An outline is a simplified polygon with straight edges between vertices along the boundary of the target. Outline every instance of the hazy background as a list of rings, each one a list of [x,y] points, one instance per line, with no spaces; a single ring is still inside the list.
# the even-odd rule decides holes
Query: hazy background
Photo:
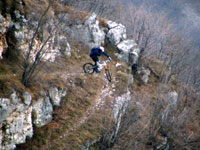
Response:
[[[190,37],[194,39],[195,43],[199,48],[200,44],[200,0],[121,0],[127,2],[131,2],[135,4],[135,5],[139,7],[143,4],[144,5],[153,12],[158,13],[165,14],[173,23],[178,30],[182,32],[181,33],[188,37]]]

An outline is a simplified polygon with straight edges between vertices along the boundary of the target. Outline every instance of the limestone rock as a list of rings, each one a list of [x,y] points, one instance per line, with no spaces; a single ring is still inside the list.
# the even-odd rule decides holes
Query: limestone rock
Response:
[[[138,61],[141,50],[136,46],[136,47],[130,50],[128,60],[128,64],[131,66],[138,63]]]
[[[10,106],[11,102],[10,103],[10,99],[4,98],[0,98],[0,125],[5,119],[6,121],[6,119],[9,115],[11,113],[12,109]]]
[[[68,42],[66,37],[62,35],[57,35],[54,39],[54,47],[56,47],[59,51],[65,55],[70,56],[71,56],[71,48]]]
[[[116,127],[114,131],[113,129],[113,133],[111,133],[111,141],[115,139],[117,136],[118,132],[120,128],[121,122],[122,117],[127,108],[128,104],[128,103],[131,99],[130,91],[126,91],[128,92],[120,96],[118,96],[115,100],[115,102],[113,110],[114,118],[116,123]]]
[[[90,41],[90,47],[100,46],[100,45],[104,44],[105,34],[100,28],[99,25],[99,19],[98,21],[97,16],[94,12],[92,15],[88,17],[89,18],[85,21],[85,25],[87,29],[88,28],[90,40],[89,43]]]
[[[177,107],[178,99],[178,93],[175,91],[171,91],[173,92],[169,92],[166,97],[164,102],[165,106],[164,112],[163,110],[161,117],[162,115],[162,121],[164,121],[168,119],[169,114],[175,111],[176,111]]]
[[[147,84],[149,79],[150,74],[150,70],[146,68],[142,67],[140,67],[139,69],[138,67],[137,75],[138,73],[139,77],[144,84]]]
[[[77,20],[73,21],[73,24],[67,25],[66,24],[66,23],[62,25],[66,32],[69,37],[70,35],[70,37],[78,42],[82,42],[88,46],[90,48],[92,48],[96,46],[100,46],[100,45],[104,44],[105,36],[105,35],[104,31],[100,28],[99,23],[99,21],[96,14],[94,12],[93,14],[87,17],[85,21],[84,20],[76,19]],[[70,22],[69,16],[68,18],[66,14],[65,20],[66,22]]]
[[[123,40],[127,38],[126,31],[125,25],[124,27],[122,24],[118,24],[114,22],[110,21],[108,21],[107,24],[109,30],[106,36],[107,36],[109,40],[112,44],[117,45]]]
[[[14,112],[6,119],[5,132],[3,132],[3,139],[4,137],[3,144],[3,149],[9,150],[13,150],[16,146],[16,144],[20,144],[25,142],[26,141],[26,137],[32,137],[33,135],[32,119],[31,115],[32,117],[32,107],[28,107],[30,108],[24,110],[24,112],[18,112],[16,111]]]
[[[29,106],[30,105],[32,100],[32,96],[27,92],[25,92],[23,93],[24,103]]]
[[[136,51],[136,47],[137,45],[134,40],[127,39],[129,40],[125,40],[121,42],[117,45],[118,50],[119,48],[120,54],[118,55],[119,59],[120,59],[125,62],[129,64],[132,64],[134,60],[134,62],[136,62],[138,58],[139,54],[138,55],[138,51]],[[133,57],[134,55],[134,59]]]
[[[114,117],[116,120],[119,115],[119,113],[121,113],[125,111],[124,108],[127,108],[123,106],[125,105],[126,107],[128,103],[127,103],[131,98],[130,91],[128,91],[128,92],[122,95],[123,96],[118,96],[115,100],[114,108],[113,109]]]
[[[132,74],[129,74],[128,83],[128,85],[130,85],[134,83],[134,79]]]
[[[45,125],[49,123],[52,119],[53,107],[51,103],[49,98],[47,97],[43,98],[41,98],[35,102],[35,104],[33,106],[34,122],[34,124],[38,127],[44,126]]]
[[[178,95],[176,91],[173,91],[169,93],[167,98],[169,105],[174,106],[172,107],[176,107],[178,99]]]
[[[5,51],[8,46],[7,44],[6,35],[7,29],[10,24],[11,21],[8,19],[6,21],[6,17],[5,19],[0,13],[0,60],[2,57],[2,55],[4,51]]]
[[[60,106],[61,98],[65,96],[66,94],[66,92],[61,90],[57,90],[59,89],[55,87],[53,87],[49,89],[49,93],[50,99],[51,99],[54,106]]]
[[[12,104],[17,105],[17,104],[21,103],[21,100],[18,96],[15,90],[11,95],[10,97]]]

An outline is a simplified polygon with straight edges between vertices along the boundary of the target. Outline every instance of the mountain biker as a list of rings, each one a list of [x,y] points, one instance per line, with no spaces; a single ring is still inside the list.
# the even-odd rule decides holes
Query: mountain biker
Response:
[[[110,57],[105,53],[104,48],[105,47],[99,46],[101,47],[96,47],[92,48],[90,52],[90,56],[95,63],[96,66],[98,66],[96,70],[96,72],[100,72],[99,68],[98,70],[100,62],[98,58],[98,56],[101,56],[102,54],[107,57],[109,57],[107,58],[111,61],[112,60],[111,57]]]

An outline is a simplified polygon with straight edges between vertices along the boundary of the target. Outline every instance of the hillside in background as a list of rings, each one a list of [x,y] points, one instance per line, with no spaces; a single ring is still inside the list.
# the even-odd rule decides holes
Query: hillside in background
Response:
[[[143,4],[144,5],[149,9],[154,12],[167,15],[170,20],[175,24],[176,24],[176,28],[181,31],[184,35],[188,37],[192,37],[195,41],[196,44],[199,48],[199,39],[200,41],[199,35],[200,31],[198,27],[199,27],[200,23],[200,1],[196,0],[167,0],[169,1],[161,0],[139,0],[141,1],[135,0],[131,0],[128,2],[132,2],[135,4],[139,6]]]
[[[116,0],[89,1],[59,0],[55,1],[47,0],[10,0],[0,2],[0,150],[119,150],[197,150],[200,146],[200,100],[200,96],[194,86],[199,81],[198,70],[188,75],[188,72],[195,69],[199,61],[195,56],[194,60],[188,51],[192,46],[190,40],[186,40],[175,30],[169,20],[162,16],[151,14],[146,10],[130,5],[128,12],[126,7]],[[88,62],[93,63],[89,55],[91,47],[104,46],[106,53],[113,59],[108,64],[112,77],[112,82],[107,81],[104,69],[99,73],[87,74],[83,71],[83,65]],[[192,58],[195,63],[188,67],[192,70],[187,71],[182,69]],[[99,56],[100,60],[107,60],[107,57]],[[189,57],[188,62],[183,59]],[[161,3],[160,7],[166,5]]]

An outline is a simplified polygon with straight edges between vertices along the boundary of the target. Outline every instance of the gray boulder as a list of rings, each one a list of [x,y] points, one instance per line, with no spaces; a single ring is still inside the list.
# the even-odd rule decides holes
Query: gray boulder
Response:
[[[86,29],[88,29],[90,40],[91,41],[87,41],[90,43],[90,47],[99,46],[103,44],[104,44],[105,37],[105,33],[100,29],[99,25],[99,21],[96,14],[94,13],[90,16],[89,16],[85,22]],[[86,31],[87,33],[87,30]]]
[[[10,99],[5,98],[1,98],[0,101],[0,128],[1,126],[0,133],[0,142],[1,146],[0,149],[5,150],[11,150],[15,149],[17,143],[18,144],[23,143],[26,141],[26,137],[32,137],[33,133],[32,120],[32,106],[28,106],[23,103],[22,102],[21,97],[20,99],[16,91],[15,91],[11,94]],[[2,127],[3,125],[3,129]]]
[[[178,99],[178,95],[176,91],[173,91],[169,93],[167,98],[168,102],[168,104],[174,107],[178,106],[177,105]]]
[[[54,37],[53,48],[59,50],[59,52],[61,52],[63,54],[67,56],[71,56],[71,48],[67,40],[66,36],[65,36],[61,34],[58,34]]]
[[[113,113],[116,124],[115,130],[113,130],[110,136],[110,140],[109,140],[110,142],[115,141],[116,138],[118,134],[120,127],[122,119],[122,117],[126,110],[128,105],[128,103],[131,99],[130,91],[126,91],[128,92],[122,95],[117,97],[115,100],[113,111]]]
[[[17,91],[13,91],[13,92],[10,97],[12,104],[16,105],[22,102],[21,101],[21,100],[18,96],[16,92]]]
[[[107,37],[112,44],[117,45],[123,40],[127,38],[126,31],[126,27],[121,24],[117,24],[116,22],[109,21],[107,22],[108,30],[109,30],[106,36],[107,36]]]
[[[33,104],[33,110],[34,124],[38,127],[44,126],[45,125],[49,123],[52,119],[53,107],[50,101],[49,97],[44,97],[46,98],[41,98],[34,103],[36,104]]]
[[[145,84],[147,84],[149,80],[150,72],[151,71],[147,68],[143,67],[139,67],[137,73],[141,81]]]
[[[103,45],[104,43],[105,38],[105,34],[103,30],[99,28],[99,21],[96,14],[94,12],[92,15],[87,17],[85,21],[82,21],[78,19],[70,26],[66,27],[66,24],[64,27],[66,32],[70,37],[78,42],[82,42],[88,46],[90,48],[97,46]],[[68,19],[67,16],[66,19]],[[69,21],[70,20],[66,21],[69,22]]]
[[[12,110],[11,106],[9,105],[11,104],[10,99],[4,98],[0,98],[0,125],[5,119],[6,121],[6,119],[10,114]]]
[[[60,106],[61,98],[65,96],[66,94],[66,92],[61,90],[57,90],[59,89],[55,87],[53,87],[49,89],[49,96],[51,100],[53,105],[56,106]]]
[[[2,55],[3,53],[6,49],[8,47],[6,38],[6,34],[8,26],[12,23],[10,23],[11,21],[10,20],[6,21],[6,20],[0,13],[0,33],[1,37],[0,44],[0,59],[2,59]],[[8,19],[10,19],[9,16]]]
[[[126,40],[125,40],[121,42],[117,45],[117,47],[120,52],[118,56],[118,58],[125,62],[129,64],[137,61],[138,57],[139,53],[138,55],[139,51],[137,49],[137,45],[134,40],[128,40],[130,39]]]
[[[161,117],[163,122],[167,120],[170,113],[171,113],[175,112],[177,108],[178,98],[178,93],[175,91],[171,91],[173,92],[169,92],[166,97],[164,103],[165,101],[165,106],[166,106],[163,112],[162,113]]]
[[[5,145],[1,148],[7,150],[12,150],[16,148],[16,144],[18,144],[25,143],[26,139],[26,137],[32,137],[33,135],[32,117],[32,107],[28,107],[30,108],[26,109],[22,112],[15,111],[6,119],[5,132],[2,132],[3,142],[4,142],[3,145]]]

